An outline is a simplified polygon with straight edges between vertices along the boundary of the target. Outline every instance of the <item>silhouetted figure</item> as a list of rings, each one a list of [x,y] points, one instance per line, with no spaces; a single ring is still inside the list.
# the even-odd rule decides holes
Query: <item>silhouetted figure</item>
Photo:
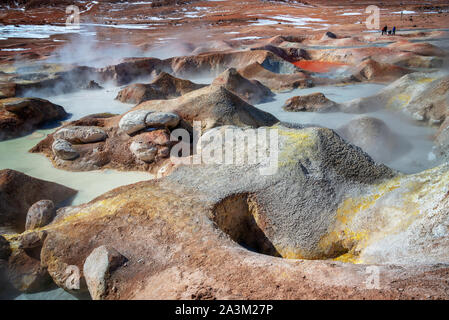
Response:
[[[395,25],[392,30],[392,34],[395,35],[396,29]]]
[[[388,28],[386,24],[382,30],[382,35],[387,34],[387,30]]]

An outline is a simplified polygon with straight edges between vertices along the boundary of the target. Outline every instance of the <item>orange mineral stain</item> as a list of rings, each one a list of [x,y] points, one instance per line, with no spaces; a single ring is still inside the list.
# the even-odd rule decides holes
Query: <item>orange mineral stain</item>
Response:
[[[299,61],[293,62],[294,65],[304,70],[312,72],[323,73],[330,72],[331,70],[347,65],[342,63],[336,62],[331,62],[315,60],[301,60]]]

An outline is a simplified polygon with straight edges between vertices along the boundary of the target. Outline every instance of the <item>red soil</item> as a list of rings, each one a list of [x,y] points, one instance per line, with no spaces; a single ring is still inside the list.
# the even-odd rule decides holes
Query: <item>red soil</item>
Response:
[[[298,61],[293,63],[293,64],[298,67],[304,70],[312,72],[322,73],[326,73],[343,66],[346,66],[346,64],[335,62],[330,62],[314,60],[302,60]]]

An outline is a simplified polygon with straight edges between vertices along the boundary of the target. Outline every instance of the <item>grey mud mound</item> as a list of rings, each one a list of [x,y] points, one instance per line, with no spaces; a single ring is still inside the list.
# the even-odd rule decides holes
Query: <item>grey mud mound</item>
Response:
[[[165,101],[163,100],[147,101],[135,107],[136,111],[140,109],[163,112],[170,112],[178,114],[183,120],[192,125],[193,121],[201,121],[201,125],[203,130],[223,125],[251,126],[252,127],[269,126],[279,122],[276,118],[270,114],[260,110],[242,100],[242,99],[222,86],[210,86],[190,92],[178,98]]]

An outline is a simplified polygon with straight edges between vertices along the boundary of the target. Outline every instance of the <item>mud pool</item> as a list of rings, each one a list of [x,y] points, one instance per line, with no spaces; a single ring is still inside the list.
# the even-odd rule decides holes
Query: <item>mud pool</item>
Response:
[[[383,162],[388,166],[404,173],[416,173],[435,166],[441,163],[433,154],[434,144],[431,138],[436,131],[436,129],[421,125],[405,115],[395,112],[383,109],[367,113],[359,114],[336,112],[323,113],[311,112],[288,112],[281,109],[286,100],[294,96],[312,94],[310,93],[321,92],[329,99],[339,103],[346,102],[354,99],[371,96],[375,94],[386,86],[378,84],[355,84],[357,85],[335,86],[327,86],[302,89],[296,89],[289,92],[277,94],[274,100],[269,102],[256,105],[258,109],[269,112],[282,121],[304,125],[315,125],[330,128],[335,130],[358,117],[365,116],[377,118],[385,122],[388,127],[408,145],[406,152],[396,155],[393,160]]]

